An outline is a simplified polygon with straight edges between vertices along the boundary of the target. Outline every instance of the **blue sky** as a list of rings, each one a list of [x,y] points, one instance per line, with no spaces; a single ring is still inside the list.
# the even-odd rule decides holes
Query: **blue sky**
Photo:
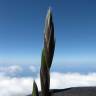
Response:
[[[44,27],[45,17],[49,6],[53,7],[52,8],[54,21],[55,32],[56,42],[56,47],[54,60],[55,64],[57,62],[64,64],[66,63],[83,64],[96,64],[96,36],[96,1],[94,0],[43,0],[40,1],[36,0],[0,0],[0,64],[6,63],[15,63],[19,64],[23,63],[30,64],[37,62],[41,63],[40,62],[41,56],[41,51],[43,47],[43,39]]]

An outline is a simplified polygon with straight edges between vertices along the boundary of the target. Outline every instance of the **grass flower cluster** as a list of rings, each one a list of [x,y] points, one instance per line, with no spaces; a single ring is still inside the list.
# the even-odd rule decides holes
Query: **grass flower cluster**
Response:
[[[54,26],[53,22],[51,9],[49,8],[46,18],[45,22],[44,37],[44,47],[42,51],[41,63],[40,74],[41,88],[41,92],[42,96],[50,96],[51,95],[49,91],[50,85],[50,69],[51,67],[54,54],[55,46],[54,30]],[[33,89],[32,96],[38,96],[39,92],[38,94],[38,89],[36,84],[34,80],[33,87]]]

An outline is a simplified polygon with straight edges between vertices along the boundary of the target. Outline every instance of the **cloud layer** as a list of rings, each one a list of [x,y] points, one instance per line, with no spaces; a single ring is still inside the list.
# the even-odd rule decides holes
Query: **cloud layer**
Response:
[[[39,89],[40,91],[40,84],[39,75],[35,78],[30,77],[14,78],[6,76],[2,76],[4,75],[0,76],[0,96],[24,96],[31,93],[32,91],[32,87],[33,79],[35,79],[37,83]],[[66,88],[72,87],[83,86],[96,86],[96,73],[90,73],[86,75],[77,73],[66,73],[52,72],[51,77],[51,89],[55,89]]]
[[[27,65],[29,66],[24,65],[20,66],[22,65],[9,65],[11,66],[7,65],[9,66],[0,66],[0,96],[25,96],[32,93],[32,89],[33,79],[35,79],[38,86],[38,89],[41,90],[40,85],[39,72],[38,74],[39,67],[38,67],[34,65]],[[58,72],[51,72],[51,79],[50,86],[51,84],[50,88],[53,89],[60,89],[72,87],[89,86],[96,86],[96,73],[91,72],[93,73],[84,74],[73,72],[68,73],[64,72],[60,72],[56,71]]]
[[[78,73],[61,73],[55,72],[51,74],[52,79],[51,80],[51,87],[52,89],[57,88],[61,88],[59,89],[64,88],[74,87],[83,86],[96,86],[96,73],[90,73],[86,75]]]
[[[9,74],[7,73],[12,74],[14,73],[14,74],[19,71],[19,72],[23,70],[22,67],[21,67],[17,65],[13,65],[9,66],[6,67],[2,66],[0,68],[0,73]]]

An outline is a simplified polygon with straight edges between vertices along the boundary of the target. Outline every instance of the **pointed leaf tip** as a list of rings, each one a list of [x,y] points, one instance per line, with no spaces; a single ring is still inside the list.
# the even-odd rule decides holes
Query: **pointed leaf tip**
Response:
[[[38,90],[35,80],[33,82],[33,89],[32,96],[39,96]]]

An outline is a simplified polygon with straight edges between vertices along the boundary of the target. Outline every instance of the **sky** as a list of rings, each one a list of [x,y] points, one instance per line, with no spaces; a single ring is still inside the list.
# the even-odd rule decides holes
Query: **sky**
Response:
[[[79,87],[82,86],[96,86],[96,50],[95,52],[96,46],[96,1],[94,0],[0,0],[0,96],[24,96],[32,92],[32,88],[33,80],[35,79],[39,89],[40,91],[40,78],[39,74],[41,59],[41,54],[43,47],[44,30],[45,20],[46,15],[49,7],[53,8],[52,9],[54,26],[55,30],[56,45],[54,57],[53,62],[51,69],[51,79],[50,84],[51,82],[50,88],[54,89],[59,88]]]
[[[47,12],[48,8],[50,7],[52,8],[54,25],[55,29],[56,47],[54,59],[54,62],[81,63],[95,63],[96,65],[96,50],[95,52],[96,46],[96,37],[95,39],[96,33],[96,14],[95,9],[96,11],[96,4],[95,0],[55,0],[57,1],[51,0],[46,0],[48,1],[43,0],[39,1],[35,0],[0,0],[0,58],[1,64],[4,63],[20,63],[29,63],[40,62],[41,56],[41,51],[43,47],[43,43],[44,27],[45,19]]]

